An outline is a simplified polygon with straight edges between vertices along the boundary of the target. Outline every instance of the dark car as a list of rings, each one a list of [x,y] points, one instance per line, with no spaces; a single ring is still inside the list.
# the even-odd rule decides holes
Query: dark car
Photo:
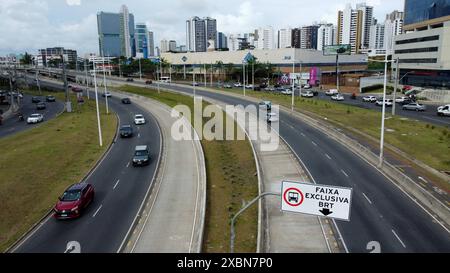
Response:
[[[127,78],[127,80],[125,81],[129,82],[133,82],[135,80],[131,78]]]
[[[56,100],[56,99],[53,95],[50,95],[46,96],[46,101],[49,102],[55,102]]]
[[[32,103],[37,103],[41,102],[41,99],[38,97],[32,97]]]
[[[153,83],[152,80],[148,80],[144,83],[148,85],[149,85]]]
[[[46,104],[43,102],[39,102],[38,104],[37,102],[36,109],[38,110],[42,110],[46,109]]]
[[[150,162],[150,153],[148,147],[145,145],[139,145],[141,146],[136,146],[134,155],[132,161],[133,162],[133,166],[139,166],[148,165]]]
[[[128,98],[124,98],[121,100],[123,104],[131,104],[131,100]]]
[[[133,129],[131,125],[123,125],[120,129],[120,135],[122,138],[126,138],[134,136],[133,135]]]
[[[318,96],[319,94],[320,93],[316,90],[311,90],[311,92],[312,92],[314,96]]]
[[[84,209],[86,209],[93,200],[95,195],[93,185],[86,183],[78,183],[69,187],[63,194],[59,199],[57,203],[54,208],[54,217],[57,219],[69,219],[76,218],[80,217]]]

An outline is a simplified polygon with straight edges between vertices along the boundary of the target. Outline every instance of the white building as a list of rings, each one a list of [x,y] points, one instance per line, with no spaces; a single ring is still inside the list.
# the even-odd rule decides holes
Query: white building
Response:
[[[195,52],[206,52],[208,47],[208,41],[213,40],[215,45],[217,42],[217,23],[215,19],[208,17],[201,19],[196,16],[186,21],[186,43],[188,51]]]
[[[286,28],[288,29],[280,29],[278,32],[278,48],[288,48],[292,47],[292,29],[290,28]]]
[[[395,36],[402,34],[403,30],[403,23],[404,17],[403,12],[394,11],[386,16],[386,20],[384,24],[385,26],[385,35],[384,33],[385,41],[385,48],[390,56],[391,53],[392,55],[393,44],[393,40]]]
[[[357,11],[359,10],[352,9],[351,4],[347,4],[346,8],[342,11],[339,11],[338,14],[337,34],[338,38],[337,40],[338,44],[350,44],[351,46],[352,53],[355,53],[359,52],[361,44],[362,26],[362,11]]]
[[[335,38],[336,40],[336,28],[334,25],[330,24],[325,24],[327,25],[321,25],[318,30],[317,45],[317,50],[322,51],[324,46],[331,45],[335,44],[336,43]]]
[[[229,36],[228,34],[228,39],[227,43],[228,45],[229,51],[235,51],[239,50],[239,38],[241,38],[241,35],[239,34],[230,34]]]
[[[169,51],[169,41],[165,40],[167,39],[162,39],[164,40],[161,40],[160,44],[160,48],[159,48],[161,53],[165,53]]]
[[[269,26],[265,28],[260,28],[256,30],[255,37],[256,37],[255,42],[255,48],[259,49],[263,49],[268,50],[277,48],[276,47],[274,31],[273,27]]]
[[[122,34],[122,35],[127,38],[122,39],[122,43],[123,53],[124,51],[127,58],[133,57],[132,56],[131,40],[126,37],[131,37],[129,26],[130,26],[130,16],[129,11],[126,5],[122,5],[120,13],[120,15],[122,18],[121,22],[123,25],[121,26]]]

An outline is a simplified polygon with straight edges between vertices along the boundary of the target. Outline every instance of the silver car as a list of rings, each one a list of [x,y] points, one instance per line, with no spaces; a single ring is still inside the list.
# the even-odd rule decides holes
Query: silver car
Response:
[[[410,104],[403,105],[402,109],[405,110],[421,111],[425,111],[426,109],[427,108],[423,105],[418,103],[408,103]]]

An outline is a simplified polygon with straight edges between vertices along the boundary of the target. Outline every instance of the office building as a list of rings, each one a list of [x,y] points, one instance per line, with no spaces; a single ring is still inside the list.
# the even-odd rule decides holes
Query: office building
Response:
[[[394,11],[386,16],[386,19],[384,25],[385,32],[384,37],[384,47],[387,52],[388,55],[392,55],[393,45],[393,41],[395,36],[402,34],[403,30],[404,13],[402,12]]]
[[[278,32],[278,48],[291,48],[292,46],[292,29],[290,28],[286,28],[288,29],[280,29]]]
[[[126,6],[122,6],[119,13],[101,12],[97,13],[97,21],[99,40],[99,52],[100,56],[108,56],[117,57],[124,56],[128,58],[135,56],[136,51],[134,18],[133,14],[130,14]]]
[[[147,27],[145,23],[139,23],[137,24],[136,25],[135,31],[136,43],[136,52],[140,54],[146,59],[149,58],[150,54],[150,41],[149,32]]]
[[[206,52],[209,46],[207,41],[214,41],[214,44],[216,44],[217,34],[217,23],[215,19],[209,17],[202,19],[196,16],[186,21],[186,43],[188,51],[195,52]]]
[[[220,50],[226,49],[228,48],[228,44],[227,37],[224,33],[220,32],[218,32],[217,35],[217,43],[216,48]]]
[[[66,49],[62,47],[55,47],[53,48],[39,49],[36,58],[38,67],[48,67],[52,60],[59,62],[63,61],[62,60],[62,56],[66,55],[67,57],[66,62],[67,60],[67,64],[74,65],[76,64],[77,58],[77,52],[76,50]]]
[[[338,12],[337,33],[337,40],[338,44],[350,44],[352,54],[359,53],[361,49],[361,43],[363,39],[363,11],[356,9],[352,9],[351,4],[347,4],[344,10]]]
[[[169,51],[172,52],[176,52],[177,50],[177,45],[176,41],[172,40],[170,40],[168,44]]]
[[[450,89],[450,0],[405,0],[404,28],[404,34],[398,35],[394,38],[394,59],[399,59],[400,77],[403,77],[402,84],[426,87],[441,88]]]
[[[333,45],[337,42],[335,42],[336,36],[336,29],[334,25],[332,24],[323,24],[318,28],[317,41],[317,50],[322,51],[324,47],[324,46]]]
[[[149,39],[149,56],[155,56],[155,51],[154,46],[155,48],[154,41],[154,33],[151,31],[150,30],[148,35]]]

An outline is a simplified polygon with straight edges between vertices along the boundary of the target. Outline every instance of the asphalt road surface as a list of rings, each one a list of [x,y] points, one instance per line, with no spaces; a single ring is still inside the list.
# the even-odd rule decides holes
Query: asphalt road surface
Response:
[[[7,119],[3,121],[3,123],[0,127],[0,138],[1,138],[39,126],[42,123],[34,124],[27,124],[26,120],[29,115],[36,113],[40,113],[44,115],[44,122],[54,118],[63,111],[64,107],[63,103],[59,101],[53,102],[46,102],[46,109],[42,110],[36,110],[36,104],[31,102],[32,96],[25,94],[22,100],[20,111],[24,116],[25,121],[19,121],[18,115],[14,115]],[[45,96],[40,96],[41,101],[45,102]]]
[[[160,130],[155,120],[150,114],[133,104],[124,106],[116,97],[108,100],[111,109],[119,115],[121,125],[128,124],[132,125],[136,131],[133,138],[125,139],[117,138],[110,151],[104,159],[85,181],[94,185],[96,193],[94,201],[79,219],[59,221],[52,217],[48,218],[12,251],[23,253],[61,253],[66,251],[67,242],[76,241],[81,245],[81,252],[96,253],[100,252],[113,253],[117,252],[136,216],[147,191],[151,184],[157,167],[157,162],[160,156]],[[131,161],[136,145],[149,145],[151,153],[151,162],[149,166],[141,167],[133,167]],[[134,114],[143,114],[148,124],[137,126],[133,124]]]

